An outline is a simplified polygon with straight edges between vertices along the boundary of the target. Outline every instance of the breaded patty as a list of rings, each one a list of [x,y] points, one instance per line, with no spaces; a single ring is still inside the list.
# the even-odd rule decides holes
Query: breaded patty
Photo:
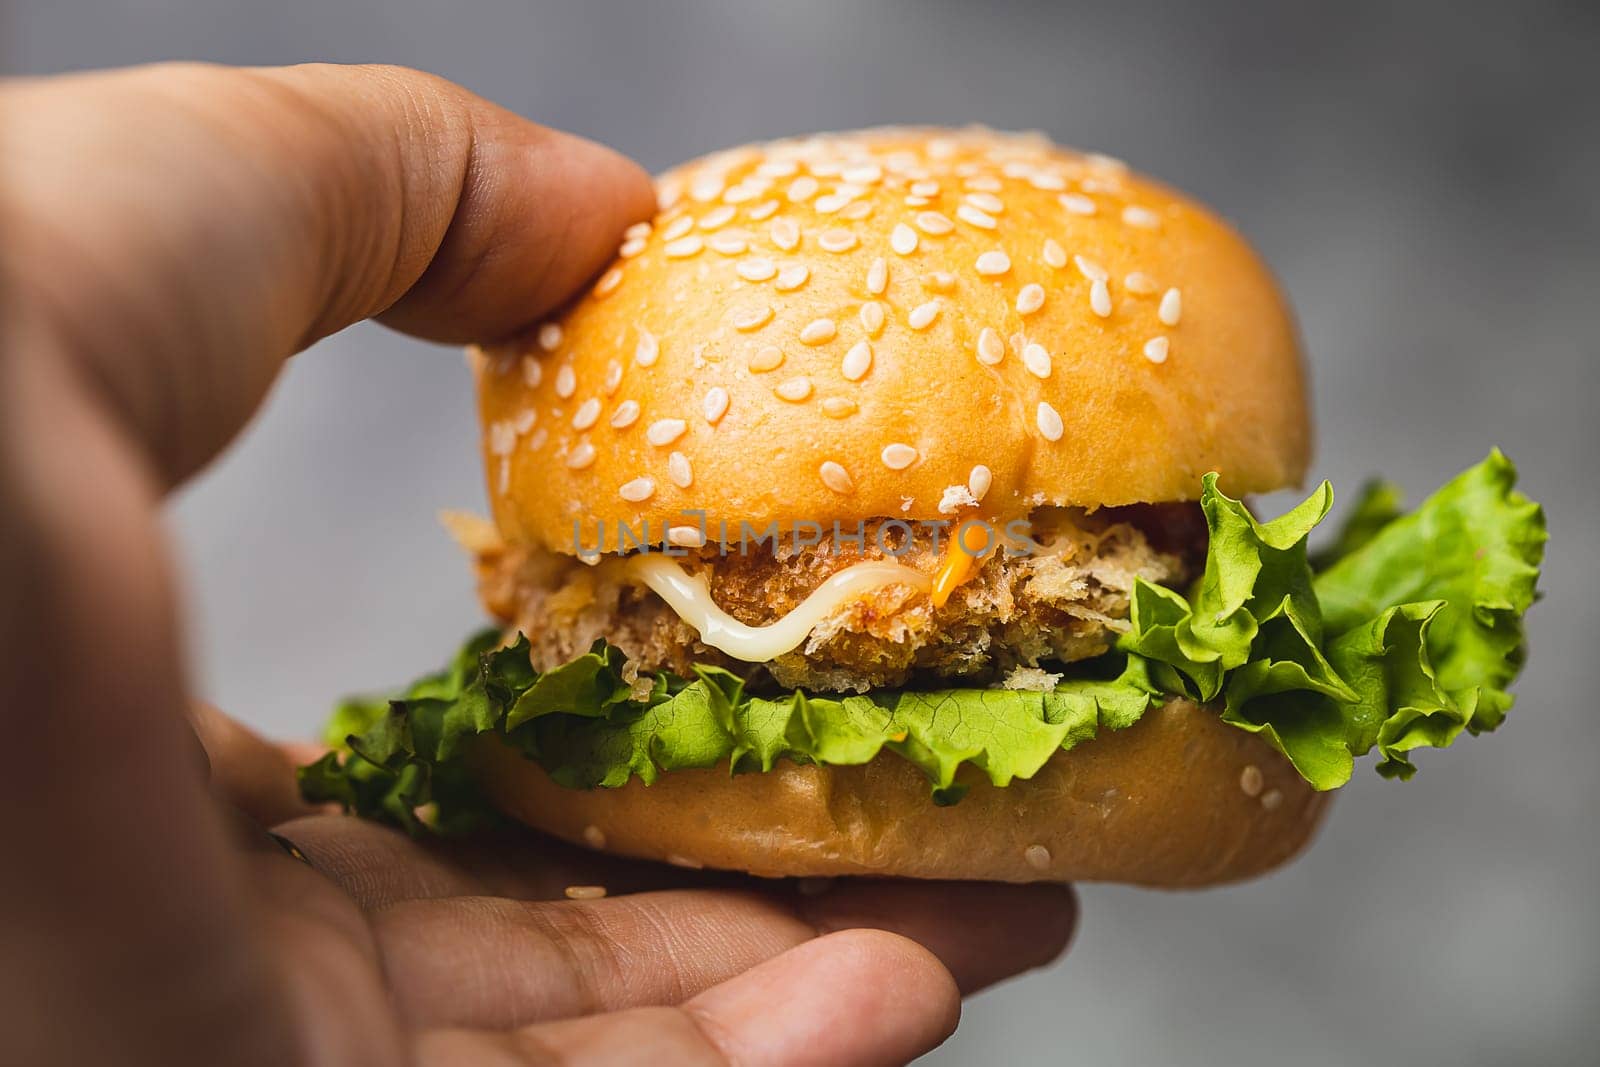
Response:
[[[798,648],[762,665],[743,664],[700,642],[698,634],[654,593],[633,579],[618,556],[590,566],[571,557],[505,545],[486,528],[456,531],[476,557],[483,603],[507,628],[527,634],[540,669],[567,662],[602,637],[626,653],[630,671],[668,670],[686,675],[693,664],[715,664],[739,671],[756,687],[796,687],[825,692],[860,692],[879,687],[950,684],[1038,684],[1038,668],[1092,657],[1107,651],[1125,626],[1135,578],[1181,587],[1204,552],[1204,525],[1191,505],[1164,505],[1098,510],[1044,508],[1033,514],[1030,537],[1039,548],[1022,555],[992,550],[941,607],[927,593],[898,585],[881,587],[834,610]],[[715,544],[678,560],[690,574],[706,574],[715,604],[739,621],[756,626],[771,623],[797,606],[831,574],[858,562],[891,558],[931,576],[940,568],[950,539],[927,528],[892,524],[879,544],[880,520],[865,524],[865,544],[825,536],[818,544],[795,548],[792,542],[721,551]]]

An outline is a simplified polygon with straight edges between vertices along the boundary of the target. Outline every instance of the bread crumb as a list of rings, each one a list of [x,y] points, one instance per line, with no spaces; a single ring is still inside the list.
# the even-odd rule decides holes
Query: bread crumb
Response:
[[[978,502],[966,485],[950,485],[944,490],[937,510],[943,514],[951,514],[963,507],[976,506]]]
[[[1053,690],[1063,677],[1061,673],[1051,673],[1036,667],[1018,666],[1009,672],[1004,679],[1003,688],[1008,690],[1046,692]]]

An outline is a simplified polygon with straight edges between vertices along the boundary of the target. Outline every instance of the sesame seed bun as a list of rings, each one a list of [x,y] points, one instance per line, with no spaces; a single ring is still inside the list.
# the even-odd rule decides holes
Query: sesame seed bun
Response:
[[[1166,888],[1205,886],[1250,878],[1285,862],[1308,843],[1327,807],[1328,795],[1315,792],[1276,751],[1254,736],[1223,723],[1215,711],[1180,699],[1151,710],[1135,724],[1054,756],[1035,777],[996,789],[978,774],[962,802],[945,808],[930,803],[927,780],[909,762],[885,755],[862,767],[780,766],[772,771],[730,777],[724,769],[667,772],[649,787],[636,781],[621,788],[580,791],[558,786],[534,763],[492,739],[475,752],[481,780],[503,811],[578,845],[677,864],[743,870],[762,876],[862,875],[1008,881],[1111,881]]]
[[[661,178],[659,216],[628,230],[616,261],[566,313],[517,341],[484,349],[477,361],[494,518],[508,541],[573,552],[573,524],[694,525],[682,512],[703,510],[709,523],[834,522],[885,516],[934,519],[980,499],[985,517],[1021,517],[1040,504],[1091,506],[1195,499],[1203,472],[1217,470],[1232,494],[1265,492],[1298,483],[1308,460],[1305,384],[1293,321],[1274,280],[1243,240],[1205,208],[1111,160],[1060,149],[1039,138],[969,130],[874,130],[739,148],[688,164]]]

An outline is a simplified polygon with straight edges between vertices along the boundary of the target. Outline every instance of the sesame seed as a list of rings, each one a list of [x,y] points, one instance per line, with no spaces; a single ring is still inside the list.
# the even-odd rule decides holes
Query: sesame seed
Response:
[[[862,325],[870,337],[876,338],[884,328],[886,315],[883,305],[875,301],[868,301],[861,306],[859,317]]]
[[[629,240],[642,240],[649,237],[653,228],[651,223],[647,221],[642,221],[631,225],[624,232],[624,237]]]
[[[1109,317],[1112,312],[1112,303],[1106,280],[1097,280],[1092,283],[1090,293],[1090,302],[1092,311],[1098,316],[1104,318]]]
[[[516,433],[510,422],[494,422],[489,427],[489,451],[493,454],[499,456],[507,455],[514,449],[516,441]]]
[[[1036,425],[1042,435],[1051,442],[1059,441],[1064,432],[1064,424],[1061,416],[1055,408],[1047,402],[1040,400],[1036,412]]]
[[[975,265],[977,272],[981,275],[992,276],[1005,274],[1011,267],[1011,261],[1004,251],[993,250],[982,253],[977,259]]]
[[[830,418],[841,419],[855,413],[858,409],[858,405],[853,401],[843,397],[829,397],[822,401],[822,409],[824,414]]]
[[[819,468],[819,476],[826,487],[836,493],[846,495],[853,491],[853,481],[844,467],[833,461],[824,461]]]
[[[991,215],[967,203],[963,203],[957,209],[956,215],[963,221],[981,229],[992,230],[997,227],[997,220]]]
[[[719,386],[707,391],[703,403],[703,413],[707,422],[713,425],[717,424],[725,414],[729,406],[730,398],[727,390]]]
[[[956,283],[955,276],[949,272],[939,271],[932,271],[923,276],[922,282],[925,288],[937,292],[947,292],[953,289]]]
[[[556,323],[545,323],[539,327],[537,335],[537,342],[540,349],[545,352],[552,352],[561,345],[564,334],[562,327]]]
[[[695,178],[689,190],[689,197],[698,202],[710,202],[721,196],[726,186],[726,177],[721,174],[708,174]]]
[[[777,266],[769,259],[758,257],[753,257],[740,261],[736,266],[736,271],[740,277],[747,281],[758,283],[766,281],[774,277],[777,272]]]
[[[917,248],[919,241],[917,233],[908,225],[901,223],[895,226],[891,234],[890,243],[893,251],[903,256],[912,254]]]
[[[756,166],[755,173],[764,177],[776,179],[795,175],[798,171],[798,163],[791,159],[767,159]]]
[[[860,221],[870,216],[873,211],[873,204],[867,201],[857,201],[852,203],[840,212],[841,217],[849,220]]]
[[[783,351],[776,346],[768,345],[763,347],[749,357],[747,364],[750,370],[755,373],[761,373],[775,369],[783,363],[785,357]]]
[[[532,451],[537,451],[543,448],[548,439],[548,430],[542,427],[534,432],[528,440],[527,447]]]
[[[667,244],[664,249],[665,255],[669,258],[686,258],[695,255],[703,249],[703,242],[700,237],[692,235],[678,239]]]
[[[843,171],[842,176],[847,182],[859,184],[874,184],[882,179],[883,173],[881,166],[875,163],[870,163],[850,167]]]
[[[833,339],[837,332],[836,323],[831,319],[824,318],[811,321],[801,330],[799,338],[804,344],[813,346],[822,344]]]
[[[819,191],[820,186],[817,180],[809,175],[802,175],[794,180],[788,187],[786,195],[791,202],[797,203],[807,201]]]
[[[525,434],[531,429],[537,420],[537,411],[531,407],[519,412],[512,423],[515,432],[520,435]]]
[[[1060,269],[1066,265],[1067,257],[1063,247],[1053,239],[1046,239],[1043,246],[1043,260],[1052,268]]]
[[[783,268],[778,272],[774,286],[780,292],[792,291],[801,287],[806,283],[810,275],[810,271],[808,267],[802,264],[795,264]]]
[[[905,206],[915,208],[924,207],[933,202],[931,198],[922,196],[909,195],[904,198],[903,202]]]
[[[1000,181],[991,175],[975,175],[966,179],[964,183],[968,189],[991,193],[998,192],[1002,187]]]
[[[591,824],[585,826],[582,832],[582,836],[586,844],[595,849],[601,849],[605,848],[607,840],[605,835],[598,826]]]
[[[917,449],[909,445],[901,443],[891,443],[882,450],[880,457],[885,466],[893,470],[903,470],[915,463],[919,457]]]
[[[1158,288],[1154,280],[1144,273],[1135,271],[1127,274],[1124,279],[1124,286],[1129,292],[1141,295],[1147,295],[1156,292]]]
[[[812,382],[807,376],[797,376],[781,383],[774,389],[774,393],[781,399],[791,402],[801,402],[807,399],[812,393]]]
[[[659,447],[663,447],[677,440],[687,430],[687,424],[685,420],[677,418],[665,418],[653,422],[646,431],[646,437],[650,444]]]
[[[1043,191],[1059,191],[1065,188],[1066,183],[1064,178],[1057,174],[1039,171],[1035,171],[1028,176],[1027,180],[1033,188]]]
[[[1128,205],[1123,208],[1121,217],[1125,224],[1139,228],[1148,229],[1156,228],[1159,224],[1159,215],[1147,208],[1136,205]]]
[[[1161,322],[1170,327],[1178,326],[1181,317],[1182,307],[1181,292],[1176,288],[1169,288],[1163,295],[1158,308],[1158,316]]]
[[[1143,347],[1143,355],[1151,362],[1157,364],[1165,363],[1169,354],[1169,340],[1162,335],[1148,340]]]
[[[773,309],[768,305],[761,305],[740,310],[734,314],[731,321],[736,330],[743,332],[749,332],[759,329],[771,320],[774,314]]]
[[[734,231],[716,233],[707,239],[707,246],[717,253],[728,256],[744,254],[748,249],[748,240],[742,232]]]
[[[596,457],[596,450],[589,442],[585,441],[580,443],[567,455],[566,464],[568,468],[576,470],[584,469],[592,465]]]
[[[991,192],[978,191],[969,193],[964,198],[965,202],[977,209],[992,215],[1002,214],[1004,210],[1003,202]]]
[[[1026,316],[1038,311],[1043,306],[1045,299],[1045,292],[1042,286],[1036,283],[1030,283],[1022,288],[1016,300],[1016,308],[1019,314]]]
[[[694,224],[694,219],[688,215],[681,215],[663,230],[661,235],[664,242],[670,243],[688,234]]]
[[[598,420],[601,409],[601,403],[599,399],[591,397],[582,403],[572,417],[572,424],[575,429],[586,430],[592,427]]]
[[[609,361],[603,386],[604,392],[607,396],[614,394],[616,389],[620,386],[624,371],[621,363],[614,359]]]
[[[854,248],[859,241],[853,231],[835,228],[824,231],[818,238],[818,245],[825,251],[832,253],[841,253]]]
[[[772,216],[779,208],[779,202],[774,199],[769,199],[751,207],[747,211],[748,217],[755,221],[761,221]]]
[[[576,392],[576,378],[574,368],[569,364],[564,364],[557,372],[555,383],[555,391],[560,399],[568,399]]]
[[[655,364],[659,358],[660,348],[657,339],[647,330],[642,327],[637,327],[638,338],[634,354],[634,360],[640,367],[649,367]]]
[[[674,451],[669,455],[668,464],[668,471],[669,477],[674,484],[681,488],[688,488],[692,485],[693,479],[692,468],[688,459],[682,452]]]
[[[909,192],[916,197],[929,198],[939,195],[940,187],[938,181],[928,180],[920,180],[912,184],[909,188]]]
[[[702,869],[704,865],[700,860],[676,854],[670,854],[665,857],[666,862],[674,866],[689,869]]]
[[[770,235],[774,244],[784,251],[792,251],[799,245],[801,238],[801,232],[799,227],[792,219],[781,218],[773,221],[770,230]]]
[[[1050,376],[1052,369],[1052,361],[1048,351],[1039,343],[1029,343],[1023,348],[1022,359],[1025,367],[1029,373],[1040,379],[1046,379]]]
[[[1100,264],[1081,255],[1074,255],[1073,261],[1081,275],[1092,282],[1108,280],[1109,276],[1107,271]]]
[[[1005,346],[997,333],[991,328],[986,327],[981,331],[977,344],[977,358],[980,363],[991,366],[998,365],[1003,359],[1005,352]]]
[[[915,216],[915,224],[921,231],[932,236],[946,235],[954,229],[954,223],[946,216],[941,213],[933,211],[924,211]]]
[[[1121,174],[1127,170],[1127,164],[1120,159],[1101,153],[1088,153],[1084,158],[1087,163],[1095,169],[1109,172],[1113,174]]]
[[[991,487],[992,481],[992,475],[990,470],[987,466],[980,464],[974,466],[970,472],[967,485],[972,496],[976,502],[981,502]]]
[[[1058,198],[1059,204],[1067,211],[1072,214],[1085,217],[1095,215],[1097,210],[1095,202],[1087,196],[1077,193],[1063,193]]]
[[[888,266],[886,260],[881,257],[874,259],[869,268],[867,276],[867,291],[874,296],[880,295],[886,290],[888,279]]]
[[[621,429],[632,425],[639,417],[641,410],[639,403],[635,400],[629,399],[622,402],[617,408],[610,420],[610,425],[615,428]]]
[[[850,381],[859,381],[869,372],[873,359],[872,346],[866,341],[860,341],[851,348],[843,359],[841,369],[843,376]]]
[[[564,888],[564,895],[571,900],[588,900],[605,898],[607,891],[606,887],[597,885],[571,885]]]
[[[1258,766],[1252,764],[1244,767],[1240,774],[1239,783],[1240,789],[1246,796],[1255,797],[1260,795],[1264,786],[1264,775]]]
[[[618,491],[620,496],[623,500],[636,503],[646,500],[654,494],[655,486],[653,479],[646,477],[640,477],[623,484]]]
[[[525,385],[529,388],[537,388],[543,380],[543,366],[539,359],[530,356],[523,359],[521,364],[522,376]]]
[[[699,229],[708,231],[717,229],[731,221],[735,213],[734,207],[725,204],[712,209],[699,219],[698,224]]]
[[[672,545],[689,548],[699,548],[704,546],[706,542],[705,534],[698,527],[681,525],[669,527],[667,534],[667,541]]]
[[[849,204],[853,198],[845,193],[835,192],[817,198],[813,206],[818,213],[825,214],[832,214],[838,212]]]
[[[634,258],[643,252],[647,246],[647,241],[642,238],[630,238],[622,243],[619,249],[619,256],[626,259]]]
[[[936,319],[940,312],[942,304],[940,300],[936,299],[919,305],[911,311],[908,317],[909,325],[915,330],[921,330],[927,328]]]
[[[1267,790],[1261,797],[1260,801],[1262,808],[1269,811],[1274,810],[1280,806],[1283,799],[1283,795],[1281,791],[1275,788]]]
[[[1049,868],[1052,858],[1048,849],[1042,845],[1036,844],[1027,847],[1023,852],[1024,859],[1028,866],[1039,871],[1044,871]]]

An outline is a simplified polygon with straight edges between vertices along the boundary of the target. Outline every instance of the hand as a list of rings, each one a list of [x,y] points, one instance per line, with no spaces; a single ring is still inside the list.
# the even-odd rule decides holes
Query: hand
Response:
[[[6,753],[0,803],[11,815],[0,881],[7,939],[0,954],[0,1028],[10,1061],[30,1063],[659,1063],[837,1064],[902,1062],[939,1043],[955,1025],[961,994],[1054,957],[1070,936],[1075,906],[1064,888],[852,882],[818,893],[595,857],[526,833],[461,844],[418,843],[384,827],[301,808],[291,789],[292,757],[208,709],[194,717],[209,760],[196,750],[172,575],[158,516],[161,494],[209,461],[251,415],[288,354],[369,315],[421,337],[452,342],[503,336],[536,320],[605,264],[623,227],[653,210],[647,176],[605,148],[530,124],[432,77],[395,69],[311,67],[245,71],[176,66],[12,84],[0,91],[0,467],[0,685]],[[571,884],[607,885],[606,899],[561,900]]]

